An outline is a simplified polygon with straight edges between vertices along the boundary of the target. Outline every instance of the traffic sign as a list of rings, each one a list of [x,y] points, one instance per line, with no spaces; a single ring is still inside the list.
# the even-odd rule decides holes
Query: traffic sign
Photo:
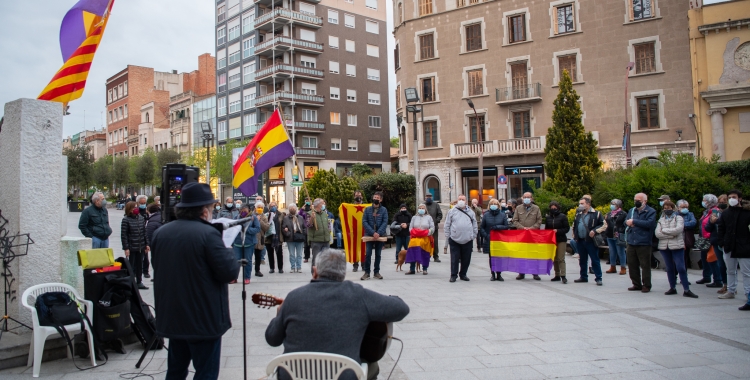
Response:
[[[293,181],[292,183],[291,181],[291,186],[295,187],[299,187],[303,186],[303,182],[297,181]]]

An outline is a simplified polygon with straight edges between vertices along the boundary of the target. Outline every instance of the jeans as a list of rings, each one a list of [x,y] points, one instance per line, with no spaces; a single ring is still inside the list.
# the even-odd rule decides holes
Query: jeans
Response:
[[[556,244],[556,251],[554,259],[553,267],[554,267],[555,276],[559,276],[566,277],[566,266],[565,259],[566,249],[567,243],[563,241]]]
[[[266,257],[266,255],[267,251],[265,246],[264,246],[261,251],[261,260],[265,261]]]
[[[728,282],[727,266],[724,259],[724,253],[722,248],[716,245],[713,245],[715,255],[717,258],[717,262],[718,264],[720,277],[718,282],[725,284]],[[716,278],[714,281],[716,282]]]
[[[266,251],[269,252],[269,266],[272,271],[278,262],[277,270],[283,270],[283,246],[280,244],[275,247],[271,244],[266,244]]]
[[[363,269],[366,274],[370,274],[371,264],[371,260],[373,248],[375,249],[374,268],[374,274],[379,274],[380,270],[381,253],[384,243],[385,242],[374,241],[366,242],[366,255],[365,260],[363,264]]]
[[[220,367],[221,347],[221,338],[199,341],[190,341],[174,339],[169,339],[168,362],[168,368],[165,380],[183,380],[187,378],[191,359],[195,370],[194,380],[213,380],[218,379]]]
[[[602,280],[601,261],[599,257],[599,249],[594,241],[581,240],[576,242],[579,250],[580,279],[588,280],[588,259],[591,259],[595,276],[595,280]]]
[[[451,277],[454,278],[458,276],[462,278],[466,276],[470,264],[473,245],[473,239],[467,242],[462,244],[449,239],[448,243],[451,257]],[[459,262],[460,264],[460,271],[459,268]]]
[[[342,233],[341,234],[340,232],[335,234],[336,242],[336,246],[338,249],[342,249],[343,248],[343,244]]]
[[[744,291],[746,295],[750,294],[750,259],[743,259],[731,258],[731,253],[725,253],[724,257],[727,267],[727,274],[728,278],[727,287],[727,291],[736,294],[737,280],[737,266],[739,263],[741,273],[743,277],[743,283]]]
[[[396,249],[395,254],[395,259],[397,262],[399,253],[403,248],[404,250],[408,249],[410,238],[409,236],[398,236],[398,234],[395,238]]]
[[[713,275],[713,282],[721,282],[721,276],[719,264],[717,256],[717,261],[712,262],[708,262],[707,259],[708,250],[701,250],[701,260],[703,268],[703,282],[711,282],[712,277]]]
[[[312,242],[311,245],[312,260],[311,271],[312,274],[312,267],[314,267],[316,262],[316,258],[319,253],[329,248],[329,243],[327,242]]]
[[[142,282],[143,266],[142,264],[143,260],[144,251],[138,251],[130,250],[130,253],[128,259],[136,277],[136,283],[139,284]]]
[[[569,242],[572,250],[574,255],[579,253],[578,248],[577,242],[573,239],[572,238]]]
[[[685,291],[689,291],[688,278],[684,258],[684,249],[679,249],[673,250],[668,249],[664,250],[659,250],[665,262],[670,289],[675,289],[676,283],[676,272],[679,274],[681,283]]]
[[[610,264],[612,267],[616,266],[617,261],[618,257],[620,265],[624,268],[626,265],[626,256],[625,247],[621,246],[617,244],[618,239],[612,238],[607,238],[609,249]]]
[[[290,267],[292,270],[297,269],[301,269],[302,258],[303,252],[303,248],[304,242],[287,242],[287,248],[289,252]]]
[[[632,283],[637,287],[646,287],[650,289],[652,287],[651,278],[651,259],[652,249],[651,245],[638,246],[628,245],[626,250],[628,269]]]
[[[105,248],[109,248],[109,239],[105,239],[103,240],[96,237],[92,237],[92,249]]]
[[[236,260],[245,259],[248,261],[245,268],[242,268],[241,272],[244,273],[243,278],[248,281],[251,277],[253,261],[253,255],[255,251],[254,246],[244,247],[234,245],[233,248],[235,255]]]

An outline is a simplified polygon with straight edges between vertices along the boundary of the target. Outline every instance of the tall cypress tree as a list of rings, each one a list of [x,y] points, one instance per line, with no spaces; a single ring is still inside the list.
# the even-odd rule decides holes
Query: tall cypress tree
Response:
[[[591,132],[585,131],[582,121],[582,113],[579,103],[579,97],[572,87],[572,79],[565,69],[559,84],[559,93],[553,104],[555,106],[552,117],[553,125],[547,132],[545,149],[546,157],[546,170],[548,178],[545,184],[545,188],[572,199],[577,199],[583,195],[591,193],[593,189],[596,175],[602,166],[597,154],[597,143]]]

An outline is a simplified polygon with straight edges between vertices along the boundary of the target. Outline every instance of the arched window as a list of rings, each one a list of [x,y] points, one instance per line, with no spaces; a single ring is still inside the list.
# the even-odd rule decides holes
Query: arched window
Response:
[[[433,200],[437,202],[441,201],[440,181],[436,176],[433,175],[426,177],[424,183],[425,193],[429,193],[432,194]]]
[[[148,111],[145,115],[145,121],[146,123],[150,122],[149,119],[149,114]]]
[[[653,166],[662,166],[663,164],[658,158],[654,157],[645,157],[637,162],[636,166],[638,166],[646,162]]]

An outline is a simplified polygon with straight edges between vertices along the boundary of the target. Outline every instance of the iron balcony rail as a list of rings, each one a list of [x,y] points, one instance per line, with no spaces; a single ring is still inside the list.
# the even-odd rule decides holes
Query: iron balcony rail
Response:
[[[274,100],[287,101],[296,101],[308,103],[316,103],[322,105],[324,102],[324,97],[316,95],[303,94],[286,91],[277,91],[277,92],[268,94],[257,98],[256,101],[256,105],[260,106],[274,101]]]
[[[297,147],[296,146],[295,151],[298,156],[325,156],[325,149],[309,148],[303,148]]]
[[[322,18],[317,16],[296,11],[291,10],[287,8],[275,8],[274,10],[259,17],[255,19],[254,24],[256,28],[261,25],[269,21],[274,18],[278,17],[282,17],[297,21],[303,22],[315,25],[322,26]]]
[[[258,53],[268,48],[281,44],[288,45],[293,47],[310,49],[312,50],[323,51],[323,44],[314,42],[295,39],[288,37],[280,36],[256,45],[254,48],[256,53]]]
[[[325,129],[325,123],[312,122],[304,121],[296,121],[294,124],[295,129],[306,130],[318,131],[323,132]]]
[[[502,102],[526,99],[535,98],[541,98],[541,83],[535,83],[525,86],[521,86],[501,88],[496,88],[496,102]]]
[[[522,154],[543,153],[546,143],[546,136],[540,136],[538,137],[533,137],[503,140],[493,140],[481,142],[451,144],[451,149],[450,153],[451,157],[477,157],[480,152],[487,156],[502,156]]]
[[[295,66],[287,64],[277,64],[262,69],[255,72],[255,77],[260,78],[272,74],[283,72],[323,78],[324,72],[321,70],[314,69],[305,67]]]

